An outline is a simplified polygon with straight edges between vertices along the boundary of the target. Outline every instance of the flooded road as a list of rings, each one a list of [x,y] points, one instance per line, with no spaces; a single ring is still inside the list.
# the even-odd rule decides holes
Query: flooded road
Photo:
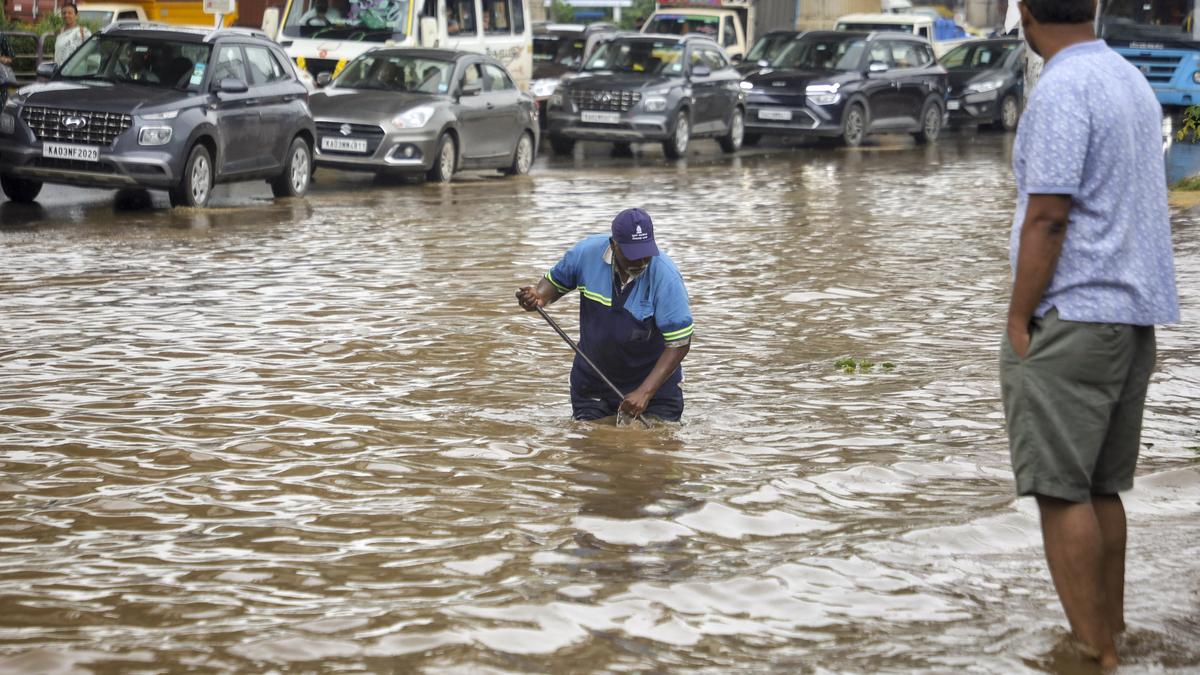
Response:
[[[450,185],[380,185],[365,177],[322,171],[307,201],[272,203],[265,185],[225,190],[208,211],[165,210],[165,198],[113,200],[111,193],[58,189],[46,208],[0,207],[0,671],[7,672],[812,672],[1092,672],[1064,640],[1066,624],[1043,562],[1034,504],[1014,498],[997,383],[998,344],[1008,293],[1007,234],[1014,198],[1005,136],[953,136],[930,148],[765,149],[728,159],[704,142],[686,162],[667,163],[658,152],[613,159],[597,145],[570,159],[540,159],[529,179],[470,177]],[[536,315],[518,311],[512,291],[534,280],[583,234],[606,231],[613,213],[632,204],[645,207],[688,284],[697,333],[687,360],[683,427],[643,430],[572,422],[567,387],[571,353]],[[1194,672],[1200,668],[1200,251],[1200,216],[1180,212],[1173,221],[1184,324],[1159,330],[1159,367],[1151,386],[1137,488],[1126,499],[1131,523],[1124,672]],[[574,334],[578,299],[573,293],[550,312]],[[839,368],[848,359],[876,364],[864,371]]]

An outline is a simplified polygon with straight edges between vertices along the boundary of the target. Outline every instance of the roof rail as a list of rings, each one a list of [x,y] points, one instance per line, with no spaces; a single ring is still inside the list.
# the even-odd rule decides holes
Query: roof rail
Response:
[[[251,37],[256,37],[271,40],[270,36],[267,33],[260,29],[245,27],[223,27],[214,30],[205,37],[204,41],[207,42],[221,35],[233,34]]]
[[[181,27],[159,22],[143,21],[135,19],[120,19],[106,25],[99,32],[106,33],[113,30],[128,29],[163,29],[161,28],[173,29]]]

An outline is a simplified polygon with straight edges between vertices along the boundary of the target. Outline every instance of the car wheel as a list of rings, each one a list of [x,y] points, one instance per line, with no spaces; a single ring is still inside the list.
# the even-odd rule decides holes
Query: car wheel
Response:
[[[43,187],[43,181],[21,178],[13,176],[3,175],[0,179],[0,187],[10,200],[20,203],[33,203]]]
[[[664,154],[671,159],[678,159],[685,156],[690,140],[690,123],[687,109],[682,109],[676,114],[670,137],[663,141]]]
[[[448,133],[443,133],[439,140],[433,165],[427,175],[430,181],[442,183],[450,183],[456,167],[457,149],[455,139]]]
[[[312,167],[311,152],[307,143],[304,139],[297,137],[292,142],[281,174],[271,181],[272,192],[276,198],[295,197],[301,197],[305,195],[310,183]]]
[[[856,103],[849,106],[845,115],[841,140],[846,147],[856,147],[861,145],[866,134],[867,122],[867,115],[865,109],[861,104]]]
[[[573,153],[576,141],[573,139],[557,135],[550,135],[550,144],[555,155],[569,155]]]
[[[519,140],[514,153],[512,164],[502,171],[507,175],[524,175],[528,174],[533,163],[534,147],[534,143],[530,133],[524,132]]]
[[[762,138],[762,134],[748,133],[744,133],[742,143],[743,147],[754,146],[760,142]]]
[[[931,100],[927,102],[921,116],[921,129],[914,136],[919,144],[931,143],[936,141],[940,133],[942,125],[942,111],[940,105]]]
[[[206,147],[198,143],[192,148],[185,163],[182,177],[179,185],[169,191],[171,205],[177,207],[204,207],[208,202],[211,195],[214,179],[214,173],[211,157]]]
[[[745,136],[744,129],[744,111],[740,108],[735,108],[729,127],[728,133],[718,139],[721,149],[727,153],[733,153],[738,151],[743,145]]]
[[[1008,94],[1001,102],[999,107],[1000,115],[997,126],[1000,129],[1006,132],[1012,132],[1017,128],[1020,117],[1020,106],[1015,94]]]

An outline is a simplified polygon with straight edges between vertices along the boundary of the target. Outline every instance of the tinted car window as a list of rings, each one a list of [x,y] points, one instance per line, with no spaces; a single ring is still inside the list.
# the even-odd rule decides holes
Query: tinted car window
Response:
[[[897,68],[913,68],[923,65],[917,44],[902,42],[890,44],[892,61]]]
[[[641,39],[615,40],[600,45],[588,60],[585,69],[590,71],[603,70],[618,72],[630,72],[650,74],[681,74],[683,70],[683,44],[673,41]]]
[[[214,66],[213,82],[227,78],[246,79],[245,70],[241,48],[236,45],[227,45],[219,48]]]
[[[942,65],[949,70],[961,70],[984,69],[998,66],[1017,47],[1017,43],[999,43],[995,44],[969,44],[961,45],[950,51],[942,60]]]
[[[68,59],[60,74],[63,79],[85,79],[106,81],[116,83],[133,83],[152,87],[197,90],[201,84],[211,49],[209,44],[169,40],[151,40],[129,37],[100,37],[87,42]]]
[[[726,16],[724,20],[724,29],[723,46],[728,47],[737,44],[737,36],[735,26],[732,17]]]
[[[250,68],[251,84],[259,85],[286,80],[288,76],[268,48],[255,46],[245,46],[246,59]]]
[[[870,63],[881,63],[891,67],[895,65],[892,59],[892,52],[890,44],[884,41],[880,41],[870,45]]]
[[[831,38],[827,39],[804,39],[791,42],[770,65],[783,69],[851,71],[859,69],[866,42],[862,39]]]
[[[729,67],[729,63],[721,51],[709,48],[704,48],[700,50],[703,62],[713,71],[720,70]]]
[[[353,89],[367,89],[416,92],[434,94],[448,91],[453,65],[450,61],[412,56],[405,54],[374,54],[368,53],[352,61],[334,81],[334,87]]]
[[[792,35],[783,34],[765,36],[757,41],[746,57],[746,60],[753,62],[764,60],[771,62],[786,48],[793,39]]]

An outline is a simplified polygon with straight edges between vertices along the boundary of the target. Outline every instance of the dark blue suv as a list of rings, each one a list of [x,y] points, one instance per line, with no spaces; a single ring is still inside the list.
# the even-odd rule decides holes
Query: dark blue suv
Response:
[[[205,206],[216,183],[267,179],[277,197],[304,195],[310,183],[315,129],[307,102],[308,92],[283,50],[261,32],[235,29],[207,30],[155,24],[115,24],[85,42],[63,65],[43,64],[38,73],[50,81],[22,88],[0,111],[0,186],[11,201],[35,201],[44,182],[111,188],[138,187],[168,190],[172,206]]]
[[[937,63],[931,44],[923,38],[895,32],[868,33],[820,31],[800,34],[770,62],[769,67],[747,77],[741,85],[746,92],[746,143],[753,143],[764,135],[805,135],[838,138],[848,146],[858,146],[869,133],[886,132],[912,133],[919,142],[931,142],[937,138],[945,120],[948,85],[948,72]]]

